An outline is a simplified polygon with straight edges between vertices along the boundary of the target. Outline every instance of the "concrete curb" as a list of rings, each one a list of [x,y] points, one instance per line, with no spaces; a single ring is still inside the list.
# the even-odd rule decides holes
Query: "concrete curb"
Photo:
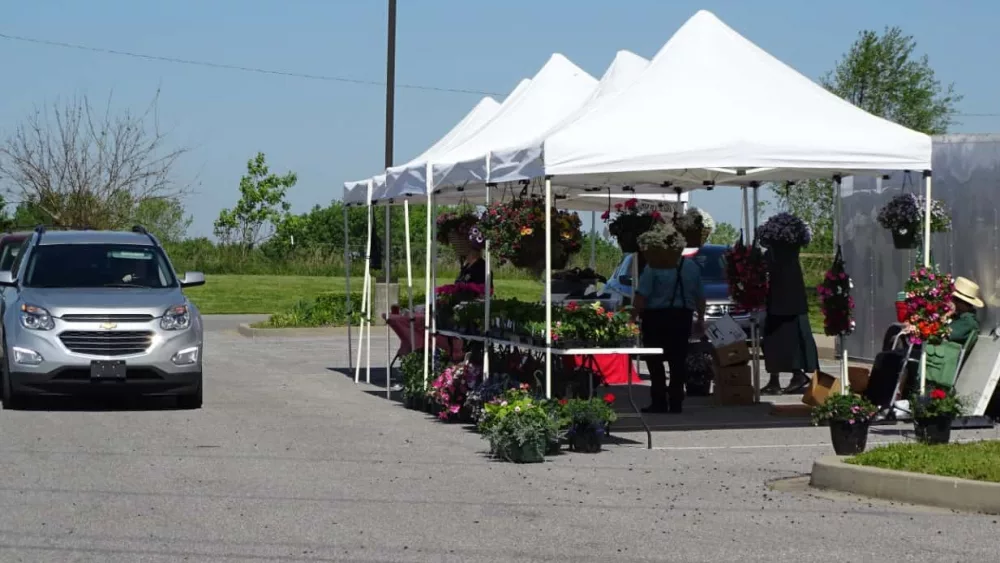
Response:
[[[994,483],[860,466],[845,463],[843,457],[829,456],[817,460],[813,466],[810,485],[817,488],[834,490],[894,501],[990,514],[1000,514],[1000,483]]]
[[[237,332],[244,337],[253,338],[272,338],[341,336],[346,337],[347,333],[347,327],[327,327],[305,328],[255,328],[246,323],[243,323],[238,326]]]

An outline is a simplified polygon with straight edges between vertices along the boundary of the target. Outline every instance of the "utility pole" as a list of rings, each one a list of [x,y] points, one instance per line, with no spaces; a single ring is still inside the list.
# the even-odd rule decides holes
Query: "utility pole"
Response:
[[[384,164],[386,169],[392,166],[393,160],[394,132],[394,113],[396,37],[396,0],[388,0],[387,45],[386,74],[385,117],[385,147]],[[391,220],[390,205],[385,205],[385,250],[384,254],[385,266],[385,295],[386,303],[385,312],[387,321],[391,310],[390,293],[391,247],[390,243],[391,231],[390,224]],[[387,345],[386,350],[386,388],[387,396],[391,396],[391,355],[389,343],[391,342],[391,329],[388,322],[386,326]]]

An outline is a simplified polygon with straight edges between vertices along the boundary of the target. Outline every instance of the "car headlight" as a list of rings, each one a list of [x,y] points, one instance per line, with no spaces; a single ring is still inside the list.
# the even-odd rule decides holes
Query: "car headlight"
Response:
[[[168,308],[164,313],[160,322],[160,326],[165,330],[180,330],[188,328],[191,323],[191,314],[188,305],[179,305]]]
[[[46,309],[32,305],[26,304],[22,304],[19,316],[21,325],[25,328],[31,330],[47,331],[53,329],[55,325],[54,320],[51,315]]]

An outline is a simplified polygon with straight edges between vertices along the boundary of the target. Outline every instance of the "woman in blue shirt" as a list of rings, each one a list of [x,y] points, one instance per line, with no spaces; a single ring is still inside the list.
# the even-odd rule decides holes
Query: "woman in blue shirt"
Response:
[[[692,323],[697,313],[697,333],[704,331],[705,303],[700,267],[693,261],[682,258],[676,268],[656,268],[649,266],[643,269],[636,291],[634,313],[640,316],[643,346],[664,349],[664,354],[645,357],[650,376],[651,405],[643,412],[658,412],[681,413],[684,396],[684,386],[687,380],[685,366],[689,343],[692,333]],[[664,360],[669,364],[670,381],[668,390],[664,366]]]

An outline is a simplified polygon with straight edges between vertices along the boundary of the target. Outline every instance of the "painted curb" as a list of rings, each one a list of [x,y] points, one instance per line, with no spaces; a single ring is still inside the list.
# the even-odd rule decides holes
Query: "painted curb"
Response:
[[[278,338],[301,337],[324,337],[347,336],[347,327],[328,327],[306,328],[255,328],[246,323],[241,323],[238,327],[237,332],[241,335],[248,338]]]
[[[994,483],[852,465],[844,462],[845,457],[828,456],[814,462],[810,483],[813,487],[833,490],[894,501],[988,514],[1000,514],[1000,483]]]

